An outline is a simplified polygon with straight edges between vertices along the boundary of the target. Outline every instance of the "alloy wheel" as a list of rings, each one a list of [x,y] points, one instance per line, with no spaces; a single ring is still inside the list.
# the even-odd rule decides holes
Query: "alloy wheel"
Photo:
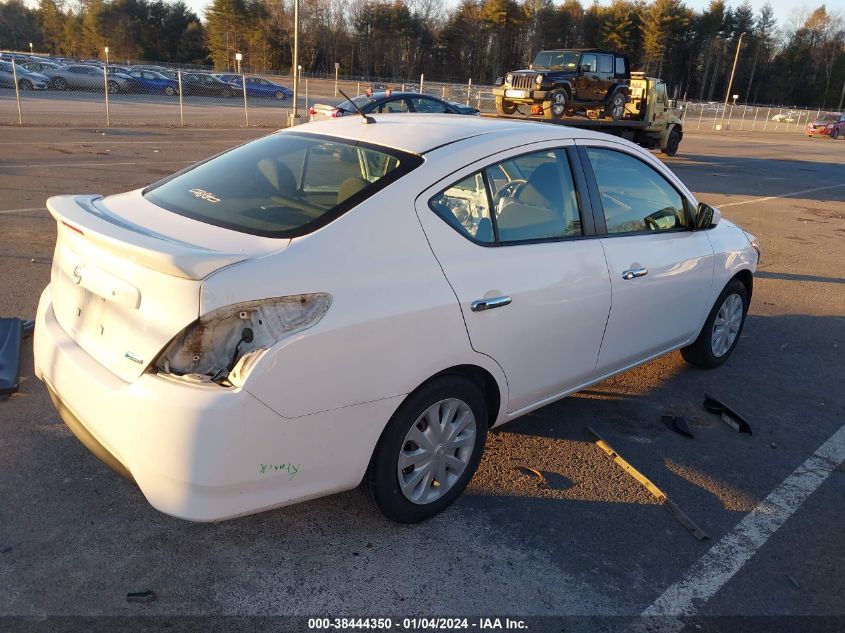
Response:
[[[718,358],[722,357],[730,350],[738,335],[743,320],[743,300],[738,294],[730,294],[724,301],[717,314],[714,323],[711,341],[711,350],[714,356]]]

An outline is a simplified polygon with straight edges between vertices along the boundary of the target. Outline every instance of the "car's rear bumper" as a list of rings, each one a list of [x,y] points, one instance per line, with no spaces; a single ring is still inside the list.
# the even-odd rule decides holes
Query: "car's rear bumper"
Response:
[[[194,521],[214,521],[247,514],[352,488],[360,482],[380,433],[402,398],[391,398],[293,419],[283,418],[243,389],[226,389],[213,384],[191,384],[147,372],[131,384],[121,380],[83,351],[65,332],[54,317],[49,285],[41,297],[35,327],[34,350],[36,376],[45,382],[63,420],[82,443],[113,469],[135,480],[150,503],[164,513]]]

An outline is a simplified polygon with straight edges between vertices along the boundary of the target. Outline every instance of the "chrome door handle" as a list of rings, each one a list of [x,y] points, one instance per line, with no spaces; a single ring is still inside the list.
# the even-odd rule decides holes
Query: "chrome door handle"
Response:
[[[509,305],[512,301],[511,296],[502,296],[493,298],[476,300],[471,303],[471,311],[475,312],[479,312]]]
[[[622,278],[625,280],[629,280],[638,277],[644,276],[648,274],[648,269],[644,268],[640,268],[634,269],[627,270],[622,273]]]

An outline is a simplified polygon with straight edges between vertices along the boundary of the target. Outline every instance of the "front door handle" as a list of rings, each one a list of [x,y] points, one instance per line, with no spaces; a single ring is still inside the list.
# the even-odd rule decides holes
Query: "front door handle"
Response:
[[[622,278],[625,280],[630,280],[635,278],[644,276],[648,274],[648,269],[644,268],[639,268],[635,269],[631,269],[627,270],[622,273]]]
[[[476,300],[471,303],[471,311],[475,312],[479,312],[509,305],[512,301],[511,296],[502,296],[493,298]]]

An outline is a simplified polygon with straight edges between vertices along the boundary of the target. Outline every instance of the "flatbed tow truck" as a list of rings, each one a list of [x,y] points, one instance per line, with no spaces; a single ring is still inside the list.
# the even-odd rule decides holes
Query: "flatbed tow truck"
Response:
[[[586,116],[565,116],[558,118],[545,118],[542,105],[530,105],[530,114],[517,113],[513,114],[482,114],[486,117],[527,120],[547,123],[558,124],[594,130],[618,136],[634,142],[648,149],[659,148],[665,155],[672,156],[676,154],[683,136],[682,120],[676,116],[667,95],[665,82],[660,79],[645,76],[643,72],[632,72],[631,76],[629,96],[623,117],[618,120],[606,119],[602,110],[586,110]]]

